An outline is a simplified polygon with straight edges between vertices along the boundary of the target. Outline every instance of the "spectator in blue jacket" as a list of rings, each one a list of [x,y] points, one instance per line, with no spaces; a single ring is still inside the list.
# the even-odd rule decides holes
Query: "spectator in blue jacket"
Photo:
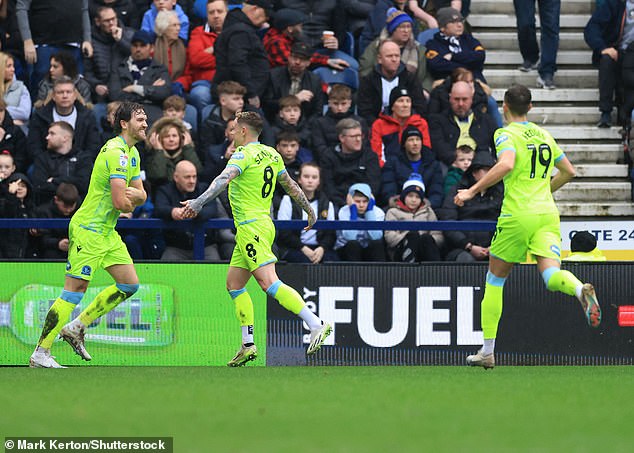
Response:
[[[483,69],[485,58],[485,49],[479,41],[469,33],[465,33],[464,20],[460,12],[453,8],[443,8],[438,11],[436,18],[440,29],[426,44],[427,50],[426,54],[428,70],[435,80],[444,79],[451,75],[452,71],[460,66],[472,71],[476,79],[486,82],[483,73]]]
[[[180,22],[180,27],[179,38],[187,42],[189,35],[188,36],[189,28],[189,19],[183,10],[181,6],[177,4],[176,0],[153,0],[153,3],[143,16],[141,25],[141,29],[151,33],[155,35],[155,21],[159,12],[164,10],[169,11],[175,11]]]

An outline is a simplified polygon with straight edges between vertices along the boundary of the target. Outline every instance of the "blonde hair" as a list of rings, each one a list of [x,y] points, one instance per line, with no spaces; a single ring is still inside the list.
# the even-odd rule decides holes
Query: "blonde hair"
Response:
[[[13,81],[5,81],[5,72],[7,63],[9,59],[14,60],[13,56],[9,54],[4,52],[0,52],[0,93],[4,96],[12,82]]]

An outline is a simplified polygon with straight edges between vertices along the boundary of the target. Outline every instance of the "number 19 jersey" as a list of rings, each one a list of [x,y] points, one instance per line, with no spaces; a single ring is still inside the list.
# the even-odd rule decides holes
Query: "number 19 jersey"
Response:
[[[514,122],[503,128],[498,129],[494,134],[497,156],[504,152],[515,152],[515,164],[513,170],[504,177],[504,197],[500,217],[532,215],[558,213],[550,187],[550,181],[554,164],[563,158],[564,154],[551,135],[545,130],[530,122]]]
[[[275,149],[258,142],[253,142],[238,148],[226,165],[236,166],[241,174],[231,181],[228,188],[229,200],[233,211],[234,223],[238,225],[264,218],[270,218],[270,212],[272,200],[277,178],[282,172],[286,171],[282,158]]]

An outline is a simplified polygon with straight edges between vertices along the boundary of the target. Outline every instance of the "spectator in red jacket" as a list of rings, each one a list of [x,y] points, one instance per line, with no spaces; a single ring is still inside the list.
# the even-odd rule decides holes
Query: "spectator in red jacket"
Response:
[[[402,87],[395,87],[390,91],[389,106],[390,114],[380,113],[378,119],[372,124],[371,135],[371,146],[373,150],[379,158],[380,165],[382,168],[388,157],[394,155],[398,155],[401,151],[401,137],[404,130],[409,126],[414,126],[421,132],[423,140],[423,147],[431,148],[431,141],[427,121],[418,114],[412,112],[412,98],[408,90]]]
[[[263,41],[266,50],[271,68],[287,65],[292,45],[301,38],[303,22],[306,20],[306,16],[302,12],[288,8],[283,8],[276,12],[273,21],[273,25],[264,36]],[[327,56],[316,52],[312,54],[310,62],[312,66],[329,66],[335,69],[341,70],[350,65],[344,60]]]
[[[187,62],[183,75],[176,80],[183,85],[184,90],[190,93],[189,99],[199,112],[207,105],[212,104],[211,83],[216,71],[216,58],[214,50],[215,41],[222,29],[227,12],[227,0],[207,0],[207,24],[197,27],[192,31],[187,49]]]

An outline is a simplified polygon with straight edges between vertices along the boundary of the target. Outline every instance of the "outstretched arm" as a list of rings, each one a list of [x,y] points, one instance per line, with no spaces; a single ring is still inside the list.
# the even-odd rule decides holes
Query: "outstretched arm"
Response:
[[[279,175],[278,180],[279,183],[285,191],[307,214],[308,218],[308,225],[304,228],[304,232],[310,230],[316,221],[316,215],[311,206],[309,201],[299,185],[291,178],[289,174],[285,171]]]
[[[240,171],[236,166],[228,165],[210,184],[207,190],[196,199],[183,201],[181,203],[185,208],[183,215],[183,219],[193,218],[198,214],[205,204],[216,198],[228,185],[230,181],[239,175]]]

